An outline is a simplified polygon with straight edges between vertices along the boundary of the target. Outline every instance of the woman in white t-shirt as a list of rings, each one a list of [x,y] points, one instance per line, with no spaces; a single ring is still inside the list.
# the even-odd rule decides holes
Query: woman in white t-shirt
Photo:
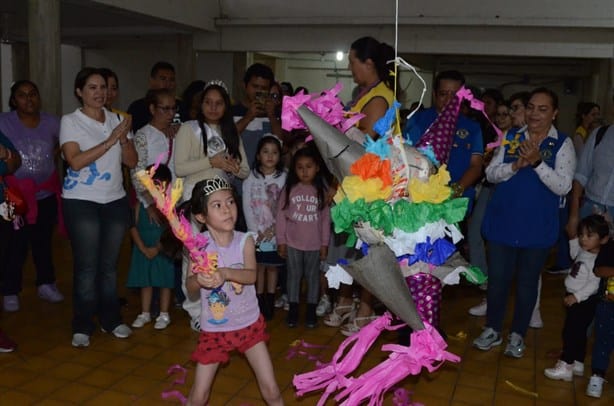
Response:
[[[111,333],[118,338],[127,338],[131,333],[130,328],[122,323],[116,286],[117,264],[121,244],[130,219],[128,203],[122,182],[121,163],[131,168],[136,165],[137,155],[130,136],[131,122],[130,117],[124,119],[104,108],[107,92],[107,85],[100,69],[85,67],[76,75],[74,93],[82,106],[72,113],[63,116],[61,120],[60,143],[63,156],[68,164],[62,192],[65,223],[71,242],[73,254],[73,315],[72,326],[73,334],[72,345],[76,347],[87,347],[95,327],[93,319],[96,315],[103,330]]]

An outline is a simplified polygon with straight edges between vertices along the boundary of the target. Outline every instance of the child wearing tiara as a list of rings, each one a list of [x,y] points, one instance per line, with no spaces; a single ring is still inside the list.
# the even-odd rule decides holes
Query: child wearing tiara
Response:
[[[195,219],[206,226],[207,230],[204,234],[209,242],[204,250],[217,254],[218,262],[217,269],[211,273],[197,272],[187,277],[186,285],[189,298],[194,301],[200,298],[201,303],[200,334],[198,345],[191,358],[197,362],[196,373],[193,386],[189,395],[187,405],[206,405],[219,364],[228,362],[231,351],[237,350],[245,355],[256,376],[262,397],[268,405],[284,405],[274,374],[272,363],[265,342],[268,338],[265,321],[258,308],[254,285],[256,274],[255,242],[251,234],[234,231],[238,215],[235,193],[228,182],[220,177],[199,181],[194,188],[191,200],[191,211]]]

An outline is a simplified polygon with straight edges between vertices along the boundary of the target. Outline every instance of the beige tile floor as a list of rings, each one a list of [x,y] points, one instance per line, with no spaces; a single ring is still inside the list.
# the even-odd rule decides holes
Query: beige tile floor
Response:
[[[188,361],[198,335],[189,329],[187,316],[182,310],[172,309],[172,325],[164,331],[155,331],[151,324],[137,331],[127,340],[116,339],[107,334],[95,333],[88,349],[75,349],[70,344],[71,301],[70,297],[71,269],[70,249],[66,241],[58,237],[55,242],[58,285],[68,298],[63,304],[51,304],[40,301],[36,295],[31,261],[26,266],[20,312],[1,314],[0,325],[20,346],[14,353],[0,354],[0,405],[59,405],[76,404],[99,405],[169,405],[177,402],[161,400],[161,392],[172,388],[173,377],[166,374],[172,364],[183,364],[188,370],[186,385],[173,387],[187,394],[193,379],[194,365]],[[599,400],[588,398],[584,393],[590,369],[588,365],[586,375],[571,383],[547,380],[543,375],[542,369],[554,363],[551,353],[560,347],[560,332],[564,313],[559,301],[563,292],[563,276],[545,275],[541,309],[546,327],[540,330],[531,330],[526,339],[528,347],[525,357],[519,360],[503,357],[501,347],[484,353],[471,347],[471,339],[479,334],[484,319],[468,316],[466,310],[480,301],[480,293],[476,288],[464,286],[445,288],[441,325],[450,336],[449,349],[463,358],[460,364],[445,364],[439,371],[405,379],[400,386],[412,391],[414,400],[430,406],[441,405],[614,405],[614,364],[610,369],[603,397]],[[291,381],[294,374],[313,369],[315,363],[305,358],[286,359],[290,344],[298,339],[328,347],[313,352],[325,360],[329,360],[343,338],[335,329],[323,326],[310,330],[302,328],[288,329],[284,323],[285,312],[280,311],[269,325],[271,340],[269,346],[279,384],[287,405],[316,405],[318,394],[296,399]],[[214,384],[210,405],[262,405],[255,380],[245,360],[235,355],[229,364],[221,369]],[[386,333],[368,354],[358,372],[364,372],[386,356],[378,349],[382,343],[396,341],[394,333]],[[130,323],[139,311],[138,295],[121,287],[119,292],[128,298],[128,305],[123,310],[125,321]],[[120,284],[125,281],[130,245],[125,242],[120,265]],[[537,399],[511,388],[506,381],[538,394]],[[385,401],[386,406],[393,404],[390,394]],[[468,334],[466,339],[456,338],[464,333]]]

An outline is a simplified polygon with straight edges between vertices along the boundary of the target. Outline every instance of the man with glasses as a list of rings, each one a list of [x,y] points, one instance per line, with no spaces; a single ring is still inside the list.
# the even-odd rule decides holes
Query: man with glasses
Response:
[[[458,195],[469,198],[469,204],[468,213],[470,213],[475,193],[475,184],[480,178],[482,171],[482,161],[483,147],[482,134],[479,124],[469,119],[463,115],[459,113],[453,143],[447,165],[451,180]],[[415,145],[445,107],[452,99],[456,93],[465,83],[465,78],[459,71],[441,71],[435,78],[433,94],[433,107],[419,111],[408,121],[403,132],[404,137],[409,140]]]
[[[149,90],[166,89],[174,93],[176,89],[175,67],[168,62],[160,61],[154,64],[150,72],[149,85]],[[135,133],[149,122],[152,116],[146,104],[145,98],[140,98],[131,103],[127,111],[132,117],[132,131]],[[173,122],[175,125],[170,127],[173,132],[176,132],[181,121],[181,117],[180,112],[176,110],[174,116]],[[176,105],[179,106],[179,100]]]

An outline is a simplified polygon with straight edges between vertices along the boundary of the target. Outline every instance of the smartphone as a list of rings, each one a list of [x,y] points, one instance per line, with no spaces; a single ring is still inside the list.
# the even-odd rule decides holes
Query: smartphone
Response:
[[[255,93],[255,97],[258,104],[264,105],[269,97],[269,93],[267,92],[259,91]]]

